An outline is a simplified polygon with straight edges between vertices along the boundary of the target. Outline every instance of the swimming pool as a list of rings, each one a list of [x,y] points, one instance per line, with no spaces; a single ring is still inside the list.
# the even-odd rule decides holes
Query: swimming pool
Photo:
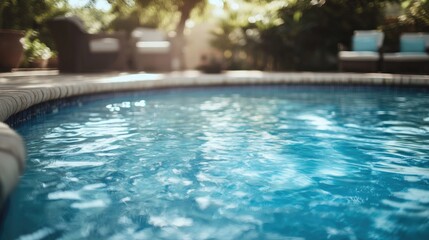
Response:
[[[429,94],[427,90],[378,87],[338,87],[260,86],[244,87],[158,90],[103,97],[90,101],[83,99],[76,101],[75,107],[54,109],[51,113],[21,124],[17,129],[27,142],[28,166],[18,188],[14,194],[0,236],[1,240],[30,237],[34,239],[236,239],[333,238],[386,239],[427,238],[429,234],[429,151],[426,146],[429,142]]]

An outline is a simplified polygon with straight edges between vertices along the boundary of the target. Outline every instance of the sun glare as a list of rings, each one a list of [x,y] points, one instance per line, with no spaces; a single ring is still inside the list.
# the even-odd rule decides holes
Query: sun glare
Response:
[[[223,8],[224,5],[223,0],[209,0],[208,2],[212,5],[219,8]]]
[[[96,8],[103,11],[109,11],[111,7],[107,0],[96,0],[95,3],[95,8]],[[78,7],[76,8],[83,7],[90,1],[74,0],[68,0],[69,4],[73,7]]]

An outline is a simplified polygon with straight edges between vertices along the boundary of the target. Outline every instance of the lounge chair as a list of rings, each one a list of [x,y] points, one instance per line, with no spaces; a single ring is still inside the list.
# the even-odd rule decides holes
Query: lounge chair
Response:
[[[400,38],[400,51],[395,53],[385,53],[383,61],[383,72],[404,73],[429,73],[429,56],[428,52],[429,48],[429,34],[425,33],[403,33]]]
[[[51,20],[48,24],[56,46],[58,51],[59,68],[60,72],[92,72],[110,70],[125,70],[127,66],[127,41],[126,34],[121,32],[109,34],[104,33],[94,34],[90,34],[85,30],[82,20],[75,16],[68,17],[58,17]]]
[[[147,28],[137,28],[131,33],[132,39],[132,43],[135,48],[133,55],[134,66],[136,70],[151,71],[170,71],[172,68],[172,45],[165,33],[157,29]]]
[[[339,70],[342,71],[373,72],[380,71],[380,64],[382,57],[382,46],[384,37],[384,33],[380,31],[376,30],[369,30],[365,31],[355,31],[352,40],[352,51],[339,51],[338,55],[339,61]]]

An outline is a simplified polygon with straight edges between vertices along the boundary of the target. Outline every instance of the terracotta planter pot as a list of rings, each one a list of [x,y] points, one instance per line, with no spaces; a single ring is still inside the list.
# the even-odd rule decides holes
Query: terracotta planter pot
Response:
[[[32,68],[46,68],[48,65],[48,59],[36,59],[31,62],[29,62],[29,67]]]
[[[12,68],[17,68],[23,58],[24,49],[22,44],[21,40],[24,36],[24,31],[8,30],[0,29],[0,71],[11,71]]]
[[[49,58],[48,63],[48,68],[58,68],[58,59],[56,56],[54,57]]]

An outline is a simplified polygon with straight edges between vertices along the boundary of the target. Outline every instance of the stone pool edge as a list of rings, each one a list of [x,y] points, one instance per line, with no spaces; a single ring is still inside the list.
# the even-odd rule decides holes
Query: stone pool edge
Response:
[[[32,81],[30,77],[27,82],[21,82],[21,84],[11,84],[6,88],[0,88],[0,208],[19,180],[19,176],[23,173],[25,166],[25,146],[23,140],[16,132],[3,122],[13,115],[40,103],[71,97],[99,93],[116,92],[159,88],[234,85],[284,84],[297,85],[378,85],[411,86],[422,86],[429,87],[429,75],[398,75],[375,73],[273,73],[254,71],[239,71],[235,72],[227,72],[223,74],[211,75],[182,73],[162,74],[121,74],[96,77],[93,76],[76,81],[73,75],[56,76],[51,79],[46,76],[46,80]]]

